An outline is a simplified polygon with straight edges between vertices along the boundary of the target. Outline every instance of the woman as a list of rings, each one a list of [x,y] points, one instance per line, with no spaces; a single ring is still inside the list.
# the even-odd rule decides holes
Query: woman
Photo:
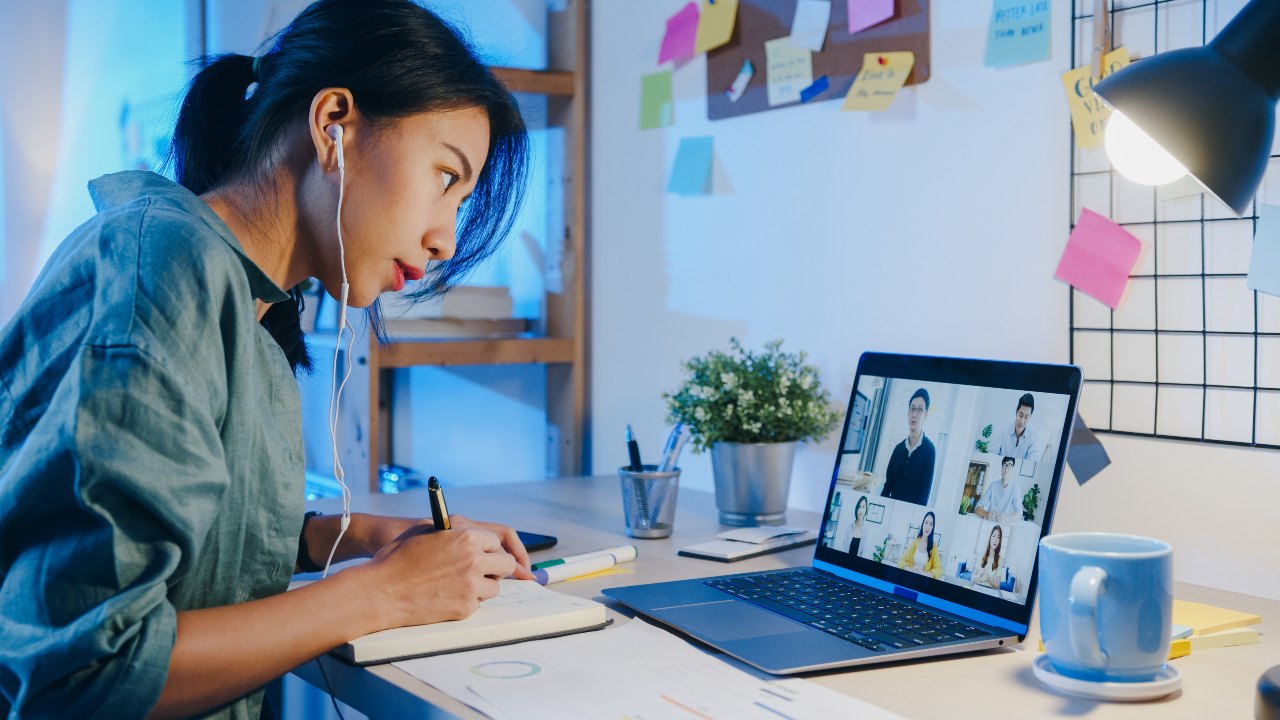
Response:
[[[855,506],[855,519],[852,525],[852,536],[849,544],[848,551],[850,555],[856,557],[858,554],[862,537],[863,522],[867,512],[869,504],[866,496],[861,496]]]
[[[529,579],[527,554],[512,529],[453,517],[453,531],[433,534],[430,522],[355,514],[342,535],[338,516],[303,520],[303,463],[295,370],[309,367],[299,325],[299,283],[315,276],[329,294],[359,308],[425,274],[421,296],[441,293],[499,243],[517,210],[527,151],[527,136],[514,101],[449,27],[409,0],[321,0],[303,11],[260,59],[230,54],[212,59],[195,77],[180,109],[172,151],[178,184],[146,172],[118,173],[90,183],[99,213],[59,246],[0,340],[0,564],[0,715],[31,717],[258,717],[264,683],[346,641],[379,629],[466,617],[509,575]],[[323,565],[336,543],[335,561],[365,555],[373,560],[293,592],[282,593],[295,569]]]
[[[935,514],[930,510],[924,515],[917,536],[910,542],[899,561],[899,567],[930,575],[936,578],[940,578],[942,573],[942,566],[939,546],[934,543],[933,536],[935,525]]]
[[[1003,530],[1000,525],[994,525],[991,530],[987,547],[980,564],[972,573],[972,582],[998,590],[1005,574],[1005,569],[1001,564]]]

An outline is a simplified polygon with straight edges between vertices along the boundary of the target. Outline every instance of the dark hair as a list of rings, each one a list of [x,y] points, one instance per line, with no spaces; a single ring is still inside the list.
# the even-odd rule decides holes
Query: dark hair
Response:
[[[936,516],[931,510],[922,517],[922,521],[918,532],[917,539],[924,535],[924,520],[930,517],[934,517],[934,529],[936,532]],[[927,538],[927,554],[932,556],[933,546],[932,531]]]
[[[272,39],[270,50],[257,60],[234,53],[201,59],[204,66],[192,81],[181,106],[169,155],[178,183],[200,195],[234,178],[253,178],[264,167],[284,133],[308,109],[315,93],[328,86],[349,88],[361,113],[374,125],[426,112],[478,108],[487,112],[490,128],[488,158],[459,216],[455,255],[429,269],[423,288],[410,295],[415,301],[443,294],[495,251],[511,228],[521,205],[529,152],[527,131],[514,98],[493,76],[458,32],[431,12],[409,0],[319,0],[310,5]],[[271,306],[261,322],[281,345],[295,370],[311,368],[298,318],[302,308],[302,291],[290,288],[292,300]],[[383,340],[376,302],[370,309],[371,322]]]
[[[869,502],[866,495],[864,495],[859,497],[859,500],[855,503],[854,516],[854,522],[856,523],[858,519],[858,509],[865,504],[868,505],[868,512],[869,510]]]
[[[1016,464],[1016,458],[1009,456],[1004,456],[1001,463],[1002,467],[1006,464],[1012,465]]]
[[[928,391],[924,388],[918,388],[909,400],[909,406],[917,398],[922,398],[925,404],[925,410],[928,411],[930,404],[930,397]]]
[[[1034,414],[1035,405],[1034,398],[1031,393],[1024,393],[1019,400],[1015,411],[1023,406],[1028,407]]]
[[[992,569],[998,567],[1000,554],[1003,544],[1003,531],[998,524],[993,526],[991,533],[989,535],[987,546],[980,567],[985,567],[987,563],[987,559],[991,552],[990,541],[990,536],[999,530],[1000,534],[1000,541],[997,545],[992,565]]]

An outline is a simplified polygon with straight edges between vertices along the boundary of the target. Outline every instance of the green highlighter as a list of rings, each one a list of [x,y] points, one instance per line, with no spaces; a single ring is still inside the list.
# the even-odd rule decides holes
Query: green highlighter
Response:
[[[579,561],[605,555],[613,555],[617,563],[632,561],[638,556],[637,546],[631,545],[611,548],[539,562],[531,566],[533,570],[544,569],[555,566]]]

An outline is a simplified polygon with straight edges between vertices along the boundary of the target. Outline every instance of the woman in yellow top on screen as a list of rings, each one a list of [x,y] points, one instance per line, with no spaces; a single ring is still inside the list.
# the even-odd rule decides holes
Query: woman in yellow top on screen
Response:
[[[931,511],[925,514],[917,535],[907,547],[899,561],[899,567],[930,575],[936,578],[940,578],[942,573],[941,553],[939,545],[934,542],[933,535],[935,524],[935,514]]]

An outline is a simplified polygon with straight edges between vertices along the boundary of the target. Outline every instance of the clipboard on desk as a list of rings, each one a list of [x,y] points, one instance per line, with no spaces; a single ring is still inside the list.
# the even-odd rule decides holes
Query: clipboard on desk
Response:
[[[677,551],[679,555],[713,560],[721,562],[732,562],[797,547],[813,544],[817,538],[817,534],[812,530],[784,527],[753,527],[727,531],[719,534],[715,540],[684,547]]]
[[[802,104],[798,102],[769,106],[765,42],[790,35],[797,0],[739,0],[738,16],[729,42],[707,52],[707,119],[716,120]],[[812,54],[812,77],[827,76],[829,87],[810,102],[844,98],[863,65],[864,53],[912,51],[915,62],[905,84],[910,85],[926,82],[930,75],[930,0],[897,0],[892,18],[853,34],[848,33],[847,2],[832,2],[827,32],[821,51]],[[731,101],[725,92],[733,83],[747,59],[756,69],[738,101]]]

